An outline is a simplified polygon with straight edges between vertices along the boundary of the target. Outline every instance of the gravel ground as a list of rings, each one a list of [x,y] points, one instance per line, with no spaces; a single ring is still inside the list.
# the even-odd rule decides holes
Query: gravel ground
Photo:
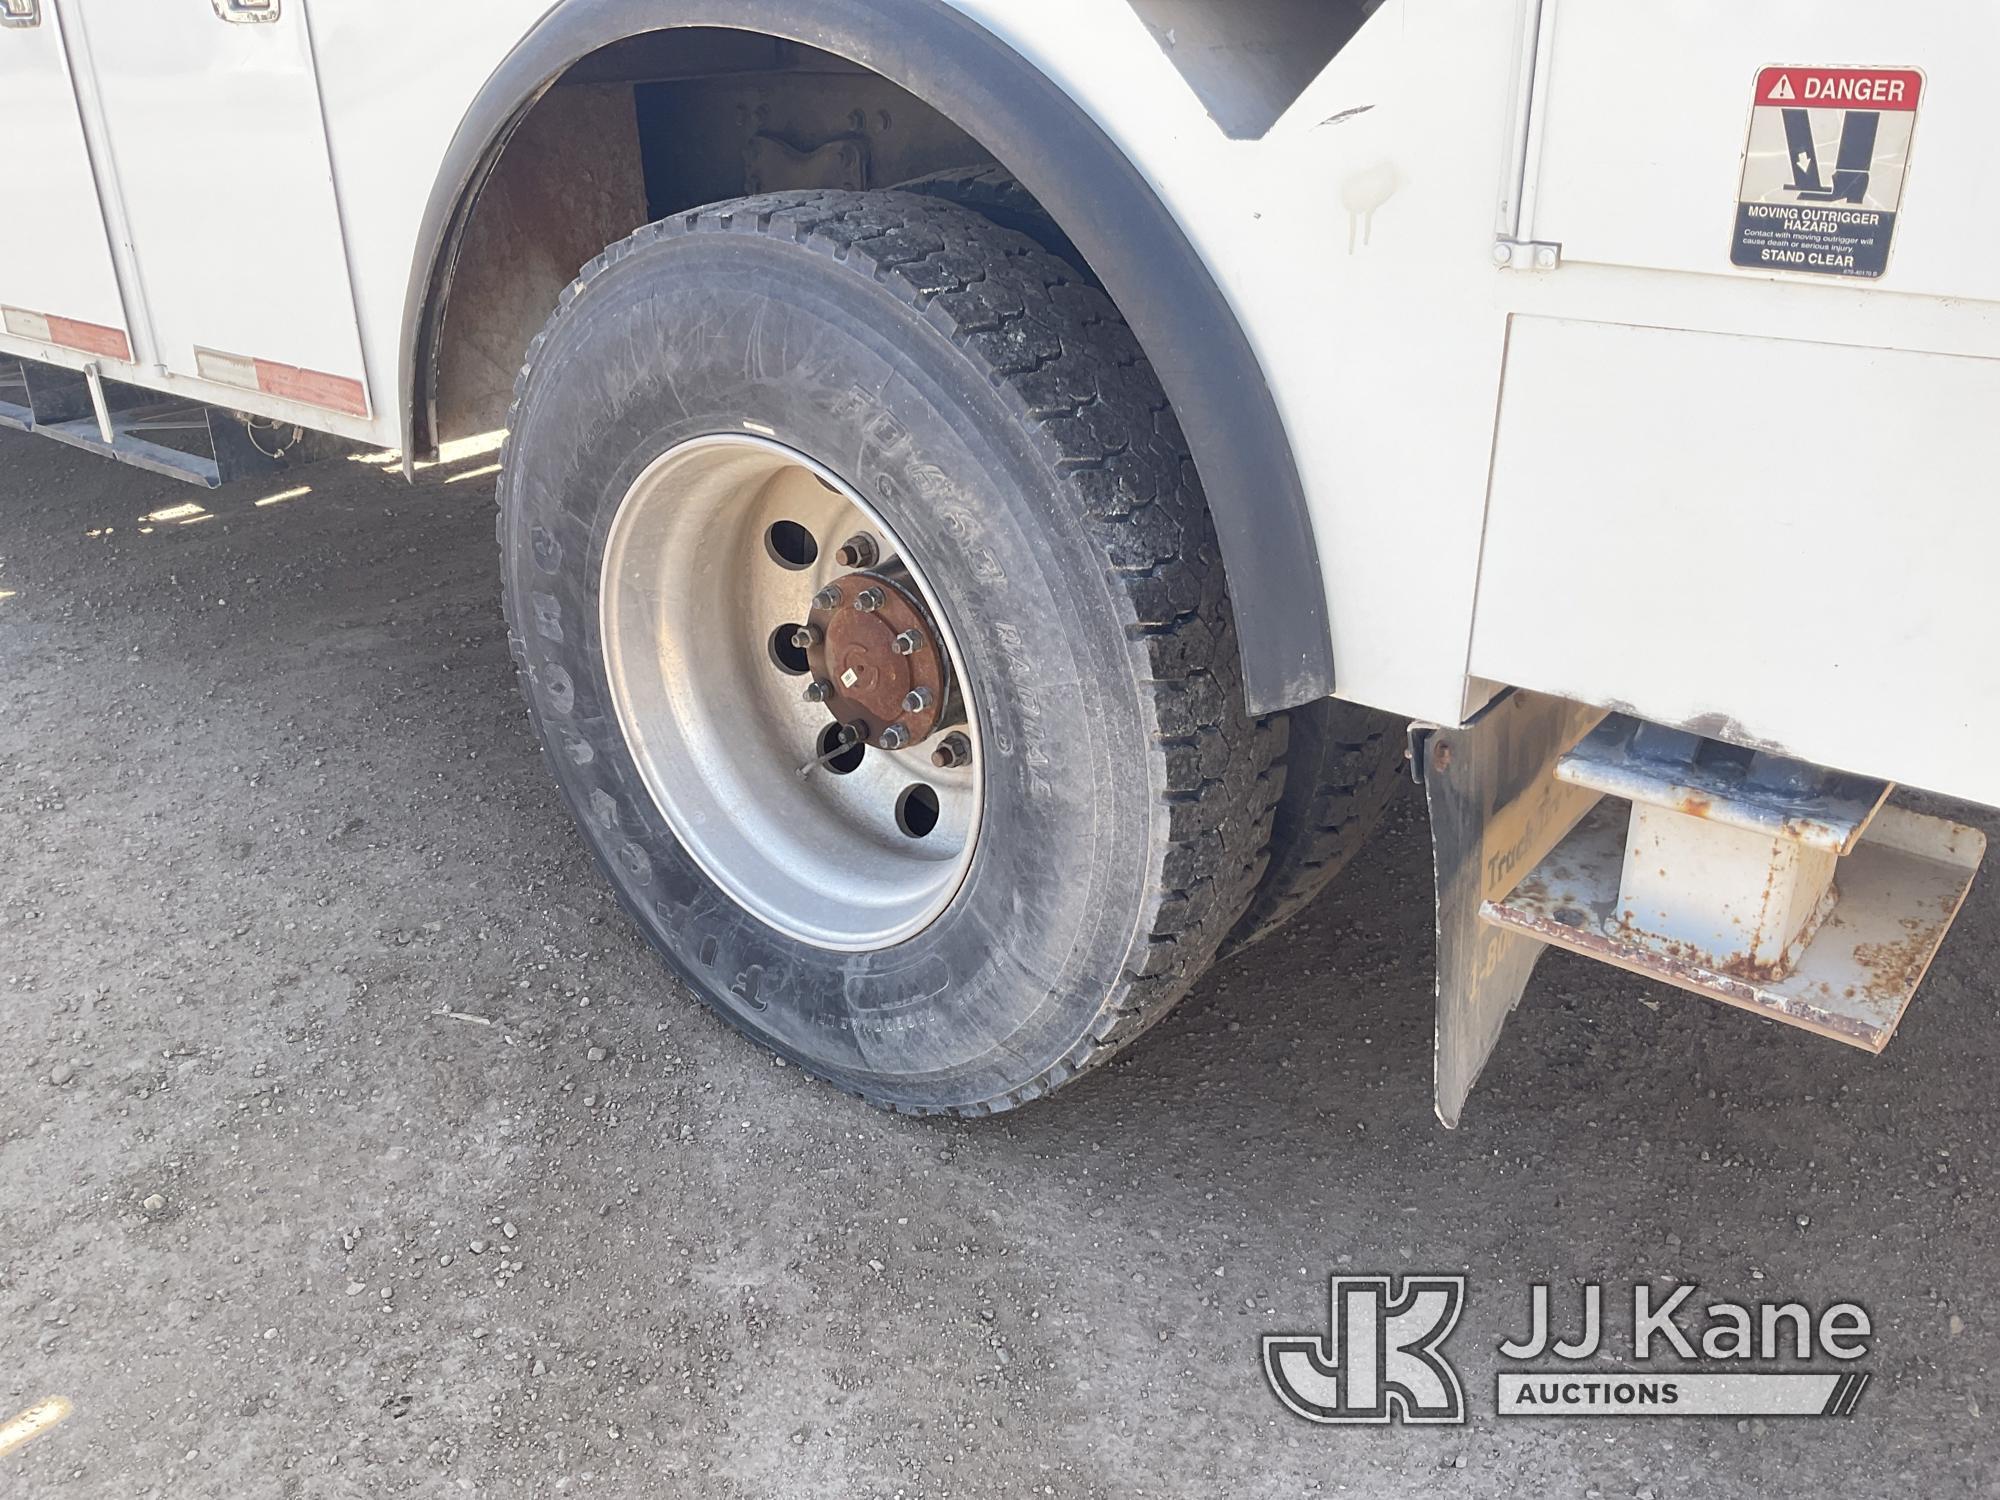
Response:
[[[11,433],[0,441],[0,1420],[46,1395],[70,1399],[74,1416],[0,1462],[7,1496],[1185,1496],[1344,1493],[1376,1497],[2000,1494],[1989,1372],[2000,1353],[1992,1088],[1999,885],[1982,884],[1894,1045],[1878,1059],[1560,956],[1547,959],[1455,1134],[1431,1119],[1429,863],[1419,806],[1406,796],[1372,855],[1285,936],[1218,970],[1126,1060],[1054,1099],[993,1123],[914,1123],[873,1113],[752,1049],[665,976],[597,879],[542,770],[515,695],[497,606],[489,454],[401,478],[352,458],[206,494]],[[1659,1278],[1699,1281],[1705,1294],[1861,1300],[1874,1315],[1873,1386],[1847,1421],[1496,1420],[1494,1345],[1525,1325],[1526,1284]],[[1330,1270],[1465,1271],[1472,1301],[1449,1347],[1466,1378],[1475,1420],[1457,1428],[1315,1428],[1285,1414],[1260,1375],[1257,1334],[1323,1328]]]

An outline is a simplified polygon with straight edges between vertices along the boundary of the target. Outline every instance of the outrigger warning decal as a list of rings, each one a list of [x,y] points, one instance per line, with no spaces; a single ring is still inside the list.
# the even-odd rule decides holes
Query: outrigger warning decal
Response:
[[[1924,76],[1915,69],[1768,67],[1758,75],[1740,186],[1731,258],[1734,265],[1762,270],[1873,278],[1886,269],[1911,148]]]

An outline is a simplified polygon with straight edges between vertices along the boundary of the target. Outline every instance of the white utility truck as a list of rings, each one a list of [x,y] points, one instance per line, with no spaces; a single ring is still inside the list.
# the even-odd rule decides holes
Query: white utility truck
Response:
[[[985,1114],[1032,1100],[1106,1059],[1161,1016],[1219,954],[1283,923],[1349,858],[1402,775],[1424,784],[1438,860],[1438,1112],[1452,1123],[1538,953],[1555,944],[1871,1050],[1889,1040],[1984,852],[1978,832],[1888,800],[1894,782],[2000,805],[1999,595],[2000,195],[1990,154],[2000,8],[1755,0],[420,0],[0,0],[0,421],[208,486],[296,461],[325,433],[422,458],[455,437],[506,430],[497,526],[513,657],[554,777],[631,917],[693,990],[753,1038],[842,1088],[901,1111]]]

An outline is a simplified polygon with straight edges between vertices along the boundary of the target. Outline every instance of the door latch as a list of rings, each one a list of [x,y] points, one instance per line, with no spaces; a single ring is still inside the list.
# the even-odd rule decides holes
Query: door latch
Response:
[[[0,27],[25,28],[39,26],[41,19],[41,0],[0,0]]]
[[[279,19],[282,0],[212,0],[215,11],[222,20],[233,23],[273,22]]]

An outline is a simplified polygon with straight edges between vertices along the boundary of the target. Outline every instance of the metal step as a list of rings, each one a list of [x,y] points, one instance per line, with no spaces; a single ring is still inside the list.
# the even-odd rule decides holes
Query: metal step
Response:
[[[264,448],[242,414],[102,379],[92,365],[81,371],[31,361],[0,358],[0,425],[32,433],[158,474],[211,489],[244,476],[273,472],[286,467],[290,440]]]
[[[1876,1053],[1887,1044],[1963,902],[1986,847],[1981,832],[1886,803],[1890,786],[1518,688],[1501,695],[1461,727],[1412,726],[1411,765],[1425,788],[1436,858],[1438,973],[1434,1062],[1437,1116],[1453,1127],[1542,951],[1563,948]]]
[[[1601,960],[1878,1054],[1891,1038],[1962,904],[1985,850],[1984,835],[1963,825],[1892,806],[1881,810],[1839,866],[1831,908],[1785,973],[1761,978],[1731,972],[1711,956],[1634,928],[1621,919],[1620,887],[1626,852],[1630,805],[1607,798],[1503,899],[1482,904],[1482,918],[1547,944]]]
[[[1885,805],[1891,785],[1613,715],[1555,763],[1554,780],[1605,795],[1605,799],[1503,897],[1482,903],[1482,919],[1878,1053],[1887,1043],[1958,911],[1985,850],[1984,835],[1956,823]]]

